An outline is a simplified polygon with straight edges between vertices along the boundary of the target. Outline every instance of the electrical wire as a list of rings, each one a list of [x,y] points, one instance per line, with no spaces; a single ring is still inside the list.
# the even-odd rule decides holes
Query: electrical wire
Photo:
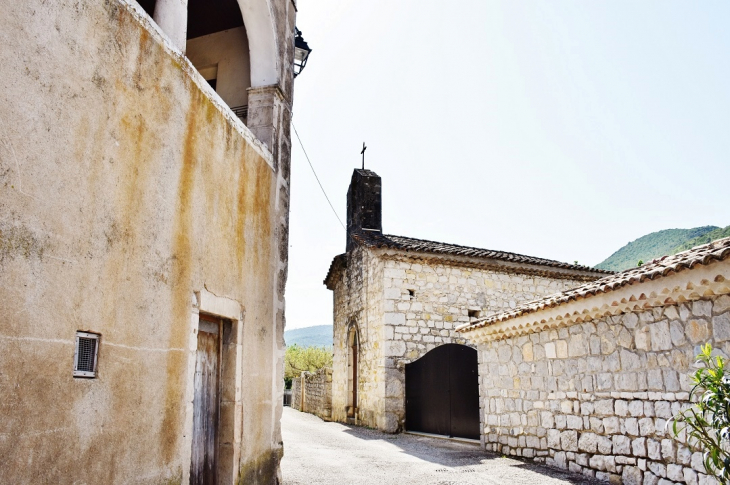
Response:
[[[333,206],[322,185],[311,162],[309,157],[304,147],[296,128],[292,122],[291,124],[294,131],[307,160],[311,169],[320,188],[335,216],[342,227],[346,230],[345,226],[342,222]]]

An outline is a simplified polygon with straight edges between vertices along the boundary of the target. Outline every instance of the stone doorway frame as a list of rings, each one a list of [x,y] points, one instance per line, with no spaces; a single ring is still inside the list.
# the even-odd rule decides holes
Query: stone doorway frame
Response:
[[[186,379],[184,436],[181,453],[181,460],[183,476],[182,483],[189,483],[192,454],[194,383],[200,314],[230,321],[230,326],[223,325],[219,392],[220,401],[218,447],[218,481],[222,484],[231,484],[236,482],[240,460],[242,440],[242,346],[245,311],[242,305],[233,299],[216,296],[205,288],[193,293],[188,348],[188,363]]]

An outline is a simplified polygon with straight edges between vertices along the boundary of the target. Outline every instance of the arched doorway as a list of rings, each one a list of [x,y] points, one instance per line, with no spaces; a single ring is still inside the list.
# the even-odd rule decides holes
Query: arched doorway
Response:
[[[359,371],[358,366],[360,342],[356,324],[351,324],[348,331],[347,345],[348,351],[348,395],[347,418],[357,419],[358,395],[358,377]]]
[[[475,349],[460,344],[445,344],[432,350],[419,359],[406,365],[406,430],[463,438],[480,439],[479,412],[478,357]]]

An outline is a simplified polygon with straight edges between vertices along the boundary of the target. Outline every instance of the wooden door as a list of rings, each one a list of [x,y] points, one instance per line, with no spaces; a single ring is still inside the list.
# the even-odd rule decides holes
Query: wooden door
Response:
[[[352,356],[352,405],[353,409],[356,409],[358,405],[358,356],[359,351],[357,339],[357,335],[355,333],[354,341],[351,348]]]
[[[220,321],[209,319],[201,315],[199,328],[194,387],[192,453],[190,481],[190,485],[215,485],[217,481],[217,443],[219,404],[219,391]]]
[[[406,365],[406,429],[410,431],[418,431],[446,436],[479,439],[479,403],[477,350],[469,347],[456,344],[446,344],[435,348],[419,359]]]

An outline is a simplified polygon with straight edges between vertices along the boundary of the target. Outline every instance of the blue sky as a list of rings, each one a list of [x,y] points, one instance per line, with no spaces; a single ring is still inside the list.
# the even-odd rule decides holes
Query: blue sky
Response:
[[[631,240],[660,229],[730,224],[730,2],[614,1],[506,1],[462,0],[451,2],[424,0],[300,0],[297,23],[313,50],[307,67],[295,83],[294,122],[318,175],[342,221],[345,217],[345,197],[352,169],[359,166],[362,141],[367,142],[366,166],[383,177],[383,226],[386,233],[508,251],[594,265]],[[345,251],[345,235],[314,179],[297,140],[293,137],[290,260],[287,294],[287,329],[332,323],[332,295],[321,283],[334,256]]]

